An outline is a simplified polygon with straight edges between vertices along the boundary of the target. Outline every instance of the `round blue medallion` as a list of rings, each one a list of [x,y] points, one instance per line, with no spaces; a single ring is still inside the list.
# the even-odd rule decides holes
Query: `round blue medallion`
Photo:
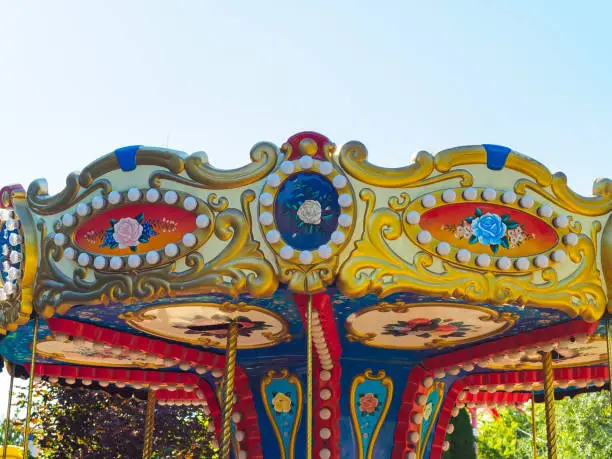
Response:
[[[314,250],[329,242],[332,233],[337,229],[340,212],[340,207],[338,203],[338,193],[329,181],[322,176],[315,173],[301,172],[290,177],[282,184],[276,197],[274,208],[274,215],[277,227],[285,243],[295,249],[300,250]]]

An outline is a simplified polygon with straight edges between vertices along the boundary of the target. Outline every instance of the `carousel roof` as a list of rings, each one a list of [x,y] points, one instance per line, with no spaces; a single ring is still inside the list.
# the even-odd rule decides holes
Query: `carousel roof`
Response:
[[[2,194],[0,330],[5,333],[0,352],[11,363],[28,369],[33,337],[33,311],[41,317],[37,348],[37,373],[55,381],[104,387],[111,383],[136,389],[151,387],[216,406],[214,391],[225,364],[224,352],[229,320],[239,321],[238,378],[262,378],[274,369],[293,367],[304,373],[306,302],[312,297],[315,355],[322,370],[333,374],[338,362],[387,362],[398,367],[416,365],[435,378],[464,376],[469,401],[482,403],[488,395],[471,387],[506,387],[523,378],[533,387],[543,351],[555,349],[555,372],[583,369],[589,384],[607,380],[604,314],[611,313],[612,257],[612,181],[596,180],[592,197],[582,197],[568,188],[564,173],[552,174],[545,166],[504,146],[482,145],[453,148],[433,155],[420,151],[407,167],[390,169],[371,164],[364,144],[350,141],[338,151],[330,139],[309,131],[292,136],[280,149],[270,143],[258,143],[251,151],[251,164],[232,170],[216,170],[201,151],[190,155],[169,149],[138,146],[119,148],[68,177],[63,191],[49,196],[45,180],[35,180],[26,191],[20,186],[4,187]],[[518,390],[495,395],[495,400],[519,403]],[[405,396],[393,401],[396,410],[411,408]],[[402,372],[388,367],[387,374],[394,378]],[[244,397],[250,397],[248,384],[243,385]],[[244,412],[255,417],[254,405]]]

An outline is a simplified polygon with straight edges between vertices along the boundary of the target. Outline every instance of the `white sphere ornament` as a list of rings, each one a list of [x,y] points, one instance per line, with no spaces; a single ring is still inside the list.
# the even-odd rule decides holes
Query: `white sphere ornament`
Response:
[[[160,256],[158,252],[156,251],[150,251],[146,253],[145,259],[147,263],[152,265],[157,264],[160,260]]]
[[[182,238],[182,242],[185,246],[190,248],[195,246],[197,243],[197,239],[195,235],[191,233],[186,233]]]
[[[91,258],[89,254],[85,253],[80,253],[82,254],[79,254],[77,261],[79,265],[85,267],[89,265]]]
[[[512,264],[511,260],[507,257],[502,257],[497,260],[497,267],[502,270],[509,270]]]
[[[128,258],[127,262],[129,267],[134,269],[139,267],[141,265],[142,261],[139,255],[133,254],[132,254],[128,256]]]
[[[406,220],[408,224],[415,225],[419,223],[420,221],[420,214],[415,211],[411,211],[406,214]]]
[[[412,414],[411,419],[413,423],[419,425],[421,424],[423,420],[423,416],[421,413],[417,412]]]
[[[564,261],[566,255],[565,251],[558,249],[560,250],[555,250],[555,251],[551,253],[551,258],[553,262],[557,262],[558,263]]]
[[[293,173],[295,169],[294,165],[292,161],[283,161],[280,166],[280,170],[285,174],[288,175]]]
[[[422,381],[422,385],[426,388],[427,388],[431,387],[434,381],[434,379],[430,376],[425,376]]]
[[[199,228],[207,228],[210,224],[210,219],[207,215],[203,214],[201,214],[197,216],[196,221],[196,226]]]
[[[513,191],[505,191],[502,195],[501,197],[501,201],[506,204],[512,204],[516,202],[517,196]]]
[[[490,265],[491,261],[491,257],[487,254],[479,254],[476,258],[475,260],[476,264],[480,267],[487,267]]]
[[[432,239],[432,235],[429,231],[423,230],[417,236],[417,241],[421,244],[426,244],[430,243]]]
[[[77,204],[76,211],[79,216],[86,216],[89,214],[90,210],[90,209],[88,205],[84,203]]]
[[[66,239],[65,235],[61,233],[56,233],[53,239],[56,246],[60,247],[64,245],[65,245]]]
[[[436,248],[436,252],[440,255],[445,256],[449,255],[451,248],[450,244],[446,242],[442,242],[438,244]]]
[[[294,250],[290,246],[284,245],[280,250],[280,255],[282,259],[288,260],[292,258],[294,254]]]
[[[457,195],[455,191],[451,189],[446,189],[442,194],[442,200],[447,203],[451,203],[455,201],[457,199]]]
[[[269,212],[264,212],[260,214],[259,219],[260,223],[265,226],[268,226],[272,224],[274,220],[273,215]]]
[[[462,195],[465,200],[471,201],[475,200],[478,196],[478,192],[475,188],[469,187],[470,188],[466,188],[463,192]]]
[[[178,195],[174,190],[170,190],[165,192],[164,197],[164,202],[167,204],[171,205],[175,204],[178,200]]]
[[[405,459],[417,459],[417,455],[414,451],[410,451],[406,454]]]
[[[299,260],[301,264],[311,264],[313,260],[313,255],[311,251],[306,250],[299,252]]]
[[[497,197],[497,193],[495,189],[491,188],[486,188],[482,193],[482,198],[487,201],[492,201],[496,199]]]
[[[456,256],[457,260],[462,263],[466,263],[470,261],[471,257],[471,253],[469,250],[465,249],[461,249],[457,252]]]
[[[112,256],[109,263],[111,269],[116,270],[117,270],[121,269],[123,265],[123,261],[121,257],[117,256]]]
[[[344,193],[339,196],[338,201],[339,205],[344,208],[350,207],[352,203],[352,197],[348,194]]]
[[[331,235],[331,241],[337,245],[343,244],[345,241],[345,236],[343,232],[341,231],[335,230]]]
[[[183,208],[188,211],[193,211],[197,208],[198,204],[196,199],[191,196],[187,196],[183,201]]]
[[[64,214],[61,220],[63,225],[67,227],[71,227],[75,223],[75,219],[73,215],[71,214]]]
[[[331,415],[331,411],[327,408],[324,408],[319,411],[319,417],[324,420],[330,419]]]
[[[266,181],[267,185],[273,188],[275,188],[279,186],[281,182],[280,176],[278,174],[274,173],[274,174],[269,175]]]
[[[537,212],[540,217],[549,218],[553,215],[553,210],[551,206],[547,204],[545,204],[537,209]]]
[[[553,225],[559,228],[564,228],[568,227],[569,223],[569,220],[567,216],[563,215],[558,215],[560,216],[555,217],[553,221]]]
[[[100,210],[101,209],[105,206],[106,202],[104,198],[100,196],[97,196],[93,198],[91,203],[92,207],[96,210]]]
[[[330,162],[326,161],[324,161],[319,163],[319,169],[320,173],[327,176],[333,172],[333,166]]]
[[[271,230],[266,233],[266,239],[269,243],[273,244],[278,243],[281,239],[281,235],[279,231],[275,230]]]
[[[139,189],[135,188],[130,188],[127,193],[127,197],[129,201],[134,202],[139,200],[141,196],[141,193]]]
[[[563,240],[566,245],[573,246],[577,244],[578,242],[578,236],[574,233],[570,233],[566,235],[565,235],[563,239]]]
[[[302,156],[299,161],[300,167],[303,169],[310,169],[314,166],[314,161],[312,157],[308,156]]]
[[[549,263],[549,258],[546,256],[542,254],[539,255],[534,258],[534,265],[538,268],[542,269],[548,267]]]
[[[328,448],[324,448],[320,450],[319,454],[319,458],[322,459],[330,459],[331,457],[331,452]]]
[[[347,184],[347,178],[342,175],[338,175],[333,178],[332,183],[335,188],[338,189],[344,188]]]
[[[106,258],[102,256],[96,256],[94,259],[93,264],[94,268],[98,270],[101,270],[105,268],[106,266]]]
[[[266,192],[261,194],[259,199],[261,204],[264,206],[268,207],[272,205],[274,201],[273,195],[269,193]]]
[[[421,199],[421,203],[423,207],[427,208],[431,208],[435,206],[436,204],[436,199],[433,195],[429,194],[427,194]]]
[[[321,245],[318,249],[317,252],[320,258],[325,259],[329,259],[332,255],[332,250],[328,245],[324,244],[325,245]]]
[[[339,226],[346,228],[351,226],[352,222],[352,218],[350,215],[346,214],[341,214],[338,219],[338,222]]]
[[[329,439],[331,436],[331,431],[329,428],[325,427],[321,429],[320,430],[319,434],[321,439],[325,440]]]
[[[165,246],[164,251],[165,255],[169,257],[174,257],[178,255],[179,251],[178,247],[175,243],[170,243]]]
[[[534,204],[534,200],[531,196],[527,195],[525,195],[521,197],[519,201],[519,205],[524,208],[531,208]]]
[[[120,193],[117,191],[111,191],[108,195],[108,200],[110,204],[115,205],[121,202],[122,197]]]
[[[161,193],[156,189],[152,188],[147,190],[146,195],[146,200],[153,203],[158,201],[161,197]]]
[[[516,268],[521,271],[525,271],[529,269],[530,265],[530,261],[525,257],[520,257],[522,258],[517,259],[515,263]]]

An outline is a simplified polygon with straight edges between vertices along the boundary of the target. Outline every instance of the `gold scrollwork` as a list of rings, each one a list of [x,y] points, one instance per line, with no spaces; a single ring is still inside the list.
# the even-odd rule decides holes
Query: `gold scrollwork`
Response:
[[[418,251],[411,262],[394,252],[386,241],[395,241],[404,235],[400,215],[388,208],[376,208],[375,192],[364,188],[359,195],[366,204],[364,219],[366,223],[362,239],[356,242],[355,248],[340,269],[337,284],[342,293],[350,297],[359,297],[371,292],[383,297],[398,292],[409,291],[419,294],[438,295],[444,298],[454,297],[473,302],[486,302],[497,304],[515,303],[521,305],[534,305],[561,310],[572,316],[580,315],[587,321],[596,321],[605,310],[606,300],[596,260],[596,249],[593,242],[586,235],[579,235],[577,245],[568,248],[567,252],[572,262],[578,265],[574,273],[562,279],[558,278],[557,271],[551,268],[540,271],[541,280],[537,280],[535,273],[523,275],[498,275],[491,272],[485,273],[464,269],[442,261],[442,270],[431,270],[435,258],[427,252]]]
[[[295,442],[301,419],[303,406],[303,394],[301,382],[297,376],[286,369],[282,369],[278,372],[271,370],[262,378],[260,387],[262,400],[268,417],[276,436],[280,452],[280,459],[293,459],[295,455]],[[274,379],[281,379],[286,381],[294,386],[296,390],[296,399],[297,403],[294,420],[289,441],[289,451],[286,451],[284,442],[279,428],[277,423],[277,419],[270,406],[272,402],[268,399],[266,388],[271,384]]]
[[[608,220],[604,228],[601,242],[602,248],[601,261],[603,273],[607,289],[608,298],[607,311],[608,313],[612,313],[612,215]]]
[[[350,406],[351,419],[358,446],[358,459],[372,459],[373,453],[379,432],[384,422],[393,397],[394,388],[392,379],[386,375],[385,371],[381,370],[374,376],[372,369],[367,369],[361,374],[356,376],[353,380],[351,386],[349,402]],[[364,455],[361,430],[357,416],[355,400],[357,391],[360,385],[367,380],[374,381],[380,381],[382,385],[387,391],[385,402],[372,433],[369,442],[368,448]]]
[[[387,168],[376,166],[367,161],[367,148],[361,142],[353,141],[344,145],[339,155],[340,165],[352,176],[369,185],[387,188],[413,187],[427,185],[457,178],[462,186],[470,186],[473,182],[473,177],[468,171],[458,170],[431,177],[434,172],[435,159],[430,153],[423,151],[418,152],[412,165],[399,168]]]
[[[419,439],[416,453],[418,458],[422,458],[431,433],[436,423],[436,419],[443,404],[444,395],[444,387],[445,385],[443,381],[435,381],[433,385],[428,390],[426,396],[426,408],[427,406],[430,395],[434,392],[438,392],[438,398],[436,406],[432,408],[430,416],[431,421],[429,423],[425,433],[423,436],[423,426],[422,422],[418,429]]]
[[[151,301],[161,297],[210,293],[220,293],[235,297],[244,292],[257,297],[268,297],[276,290],[278,282],[271,264],[265,259],[251,233],[250,203],[254,200],[256,194],[249,190],[242,193],[242,211],[231,208],[220,212],[214,220],[214,233],[219,240],[229,242],[218,255],[206,262],[201,252],[192,252],[183,259],[187,269],[183,271],[176,271],[176,262],[148,270],[119,273],[92,272],[92,278],[88,278],[85,269],[77,268],[70,278],[56,265],[62,253],[47,233],[43,221],[37,224],[42,237],[41,258],[35,294],[35,308],[44,317],[50,317],[55,312],[62,314],[75,304],[107,304],[111,302],[122,302],[128,304],[135,301]]]

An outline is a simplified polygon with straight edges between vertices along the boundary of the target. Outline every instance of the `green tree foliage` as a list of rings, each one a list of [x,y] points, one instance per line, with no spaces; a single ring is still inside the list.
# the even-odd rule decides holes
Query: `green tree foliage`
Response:
[[[572,399],[568,398],[555,402],[557,426],[557,441],[559,457],[578,459],[607,459],[612,457],[612,416],[609,393],[605,392],[578,395]],[[499,409],[500,418],[495,419],[485,410],[479,417],[478,445],[480,458],[491,459],[506,458],[527,459],[533,457],[531,421],[531,405],[527,404],[524,412],[507,409]],[[536,409],[537,453],[540,458],[547,457],[545,412],[543,403],[538,403]]]
[[[461,409],[458,415],[452,419],[451,423],[454,427],[452,434],[448,435],[447,439],[450,443],[450,447],[448,451],[444,452],[443,459],[476,459],[475,448],[475,439],[469,413],[466,409]]]
[[[140,457],[143,449],[146,402],[132,397],[124,398],[86,389],[50,385],[43,382],[35,384],[35,402],[33,406],[32,423],[35,442],[40,450],[39,458],[69,459],[84,458],[90,459],[131,458]],[[158,405],[156,409],[154,439],[154,458],[218,458],[217,451],[212,445],[212,438],[208,431],[210,420],[199,407],[171,407]],[[22,392],[17,395],[16,412],[22,412],[27,394]]]

